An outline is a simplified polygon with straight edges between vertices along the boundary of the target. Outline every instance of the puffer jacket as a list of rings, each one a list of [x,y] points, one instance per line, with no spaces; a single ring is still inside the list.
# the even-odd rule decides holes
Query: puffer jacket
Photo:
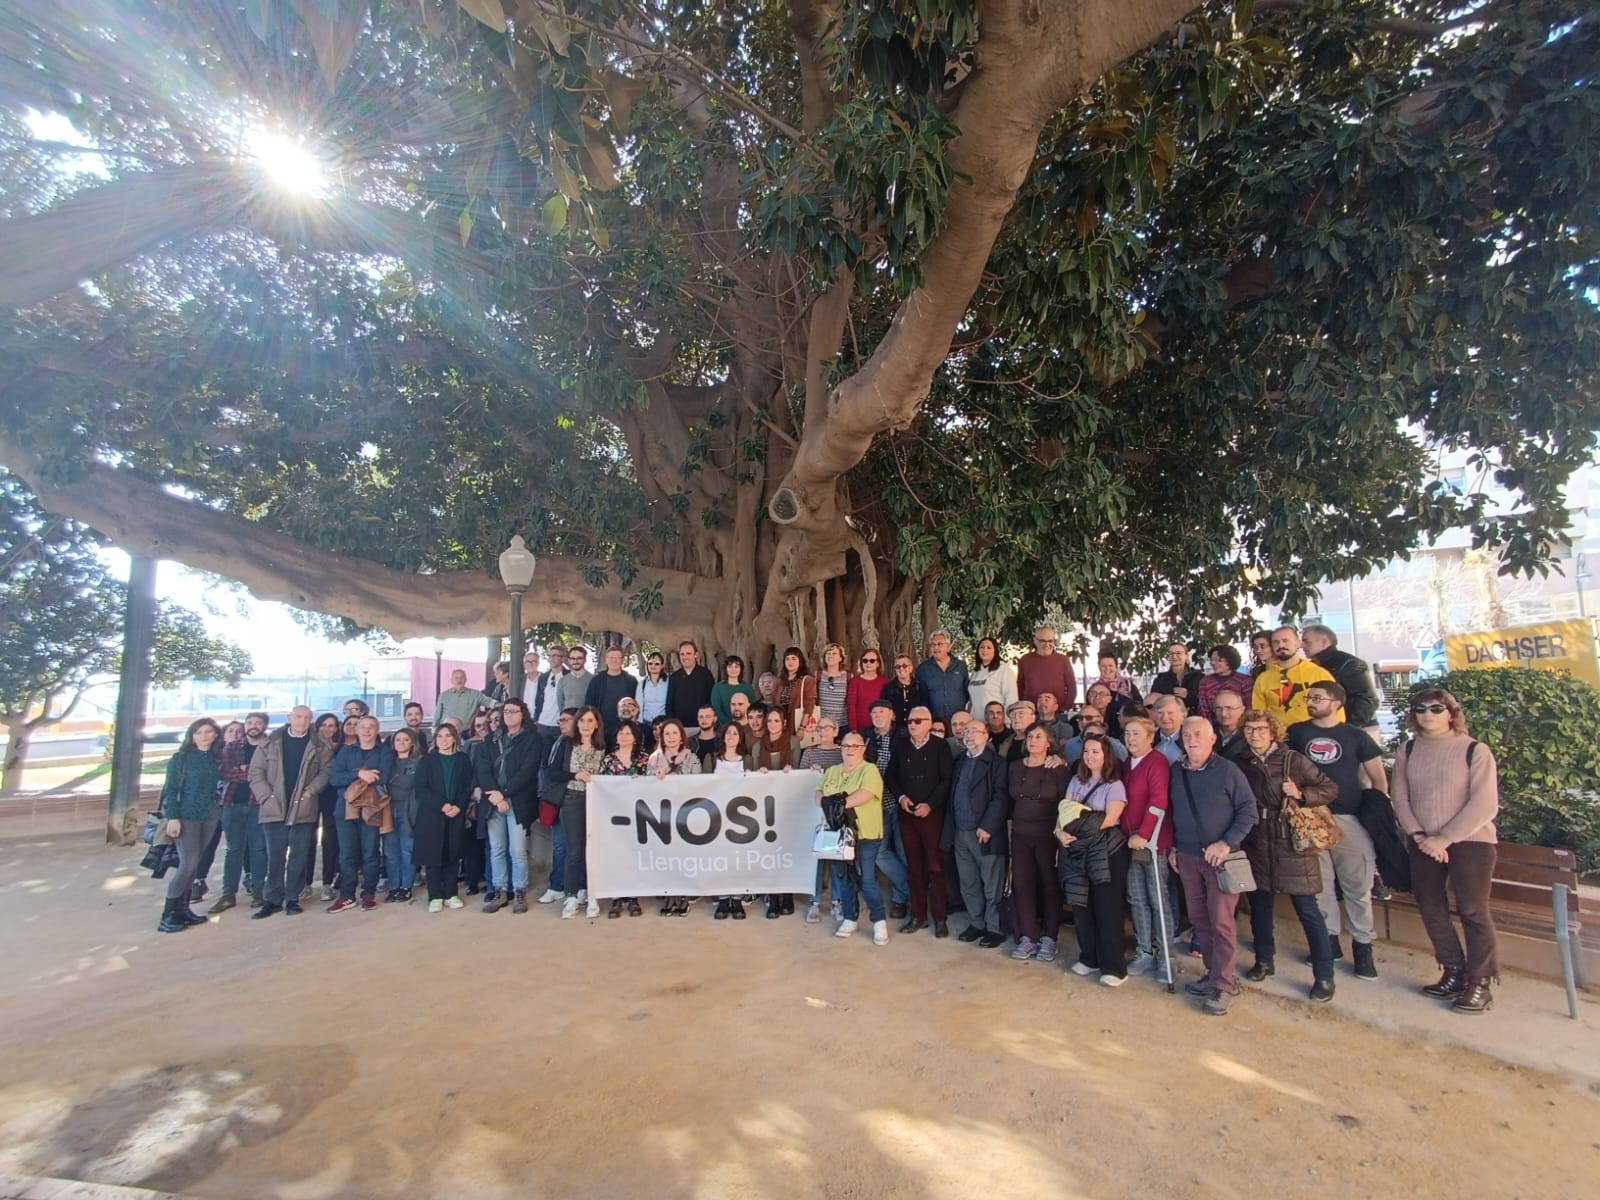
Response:
[[[310,732],[297,781],[284,780],[284,738],[288,735],[286,726],[274,732],[252,758],[249,771],[250,787],[260,804],[259,821],[268,823],[281,821],[291,825],[317,822],[320,818],[320,792],[327,785],[335,749],[314,731]]]
[[[1242,848],[1247,853],[1258,891],[1288,895],[1316,895],[1322,890],[1317,852],[1298,853],[1293,847],[1289,826],[1285,819],[1282,786],[1286,773],[1298,786],[1302,794],[1298,802],[1303,808],[1327,806],[1337,797],[1338,787],[1312,761],[1280,744],[1275,744],[1264,760],[1247,751],[1236,761],[1250,784],[1258,806],[1258,821],[1245,837]]]

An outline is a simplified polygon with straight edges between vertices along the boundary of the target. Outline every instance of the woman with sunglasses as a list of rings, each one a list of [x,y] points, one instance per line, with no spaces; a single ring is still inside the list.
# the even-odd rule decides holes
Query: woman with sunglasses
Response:
[[[883,659],[881,651],[875,648],[864,649],[859,661],[859,672],[850,678],[847,692],[845,721],[841,728],[841,735],[851,730],[865,732],[871,728],[870,708],[881,696],[889,681],[882,671]]]
[[[655,722],[666,715],[668,679],[664,666],[664,657],[660,651],[650,651],[645,658],[645,677],[639,683],[637,698],[640,706],[639,720],[647,731],[653,729]]]
[[[1414,694],[1406,722],[1414,737],[1398,750],[1392,780],[1392,801],[1401,829],[1409,838],[1414,897],[1442,973],[1438,981],[1422,990],[1429,996],[1451,1000],[1454,1010],[1475,1015],[1492,1007],[1490,981],[1498,975],[1496,934],[1488,899],[1497,856],[1498,785],[1495,758],[1487,746],[1470,738],[1460,702],[1444,689],[1426,688]],[[1451,918],[1447,888],[1454,894],[1465,942],[1465,951]]]
[[[896,654],[893,660],[893,676],[886,684],[881,694],[881,699],[888,702],[894,712],[897,727],[903,729],[907,722],[911,709],[917,707],[928,707],[930,703],[928,692],[924,684],[915,677],[915,664],[908,654]],[[871,725],[862,727],[864,732]]]

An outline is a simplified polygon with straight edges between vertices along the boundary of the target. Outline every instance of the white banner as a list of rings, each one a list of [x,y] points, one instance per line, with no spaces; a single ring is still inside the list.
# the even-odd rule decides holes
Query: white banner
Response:
[[[809,771],[768,774],[593,778],[586,792],[588,893],[597,898],[668,895],[709,896],[773,893],[811,894],[815,880],[814,834],[821,815],[814,798],[822,775]]]

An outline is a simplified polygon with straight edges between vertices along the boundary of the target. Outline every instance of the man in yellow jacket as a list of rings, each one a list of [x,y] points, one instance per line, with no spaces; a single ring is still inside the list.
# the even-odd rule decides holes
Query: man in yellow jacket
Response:
[[[1327,670],[1308,659],[1302,651],[1299,634],[1293,626],[1281,626],[1273,631],[1270,638],[1272,660],[1255,679],[1253,691],[1253,708],[1279,714],[1288,726],[1310,720],[1306,702],[1306,692],[1313,684],[1332,681],[1333,677]]]

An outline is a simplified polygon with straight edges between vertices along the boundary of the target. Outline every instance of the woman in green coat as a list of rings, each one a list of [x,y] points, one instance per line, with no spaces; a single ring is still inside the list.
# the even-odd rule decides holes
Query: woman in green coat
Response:
[[[190,725],[177,752],[169,760],[160,803],[168,837],[178,848],[179,866],[168,874],[165,904],[157,930],[164,933],[180,932],[191,925],[205,924],[205,919],[190,909],[189,892],[201,857],[217,830],[220,821],[218,801],[221,782],[220,765],[221,730],[211,718],[199,718]]]

